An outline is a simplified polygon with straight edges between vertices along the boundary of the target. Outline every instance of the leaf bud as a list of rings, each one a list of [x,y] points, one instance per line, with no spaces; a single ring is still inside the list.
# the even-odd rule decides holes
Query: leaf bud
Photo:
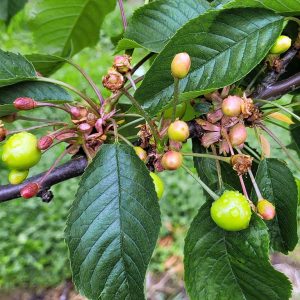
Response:
[[[31,110],[37,107],[37,102],[31,98],[25,97],[19,97],[21,98],[17,98],[13,103],[14,107],[19,110]]]
[[[26,186],[21,189],[20,193],[23,198],[28,199],[33,197],[36,196],[39,191],[40,187],[38,183],[34,182],[27,184]]]

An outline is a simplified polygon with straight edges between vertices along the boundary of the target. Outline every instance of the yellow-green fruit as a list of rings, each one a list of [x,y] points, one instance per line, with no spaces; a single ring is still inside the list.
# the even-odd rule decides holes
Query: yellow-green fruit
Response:
[[[181,103],[176,106],[176,111],[175,118],[179,118],[179,119],[183,117],[186,111],[187,106],[186,103]],[[167,119],[171,119],[172,117],[173,111],[173,107],[170,108],[164,111],[164,118]]]
[[[38,140],[33,134],[26,132],[22,132],[13,135],[8,139],[3,147],[2,160],[6,164],[8,168],[18,170],[27,170],[29,169],[38,163],[41,157],[41,151],[37,147]]]
[[[237,231],[242,230],[248,228],[251,217],[251,209],[249,203],[245,197],[241,193],[234,191],[225,191],[220,198],[215,201],[212,205],[211,210],[211,216],[215,223],[221,228],[228,231]]]
[[[270,50],[270,53],[273,54],[281,54],[287,51],[291,46],[292,41],[288,36],[282,35],[278,37],[275,43]]]
[[[164,183],[160,177],[156,174],[152,172],[150,172],[150,176],[152,177],[155,188],[155,190],[157,194],[158,199],[160,200],[162,198],[164,191]]]
[[[134,147],[134,149],[137,155],[141,160],[145,162],[147,158],[147,152],[142,148],[138,146]]]
[[[174,141],[181,142],[185,141],[189,136],[189,128],[186,122],[178,120],[172,123],[171,123],[168,129],[168,135],[169,139]]]
[[[29,170],[12,170],[9,172],[8,179],[10,183],[10,184],[14,184],[14,185],[22,183],[27,177],[28,176]]]
[[[171,64],[171,72],[173,76],[174,77],[180,79],[186,77],[189,72],[191,65],[191,61],[190,57],[188,53],[182,52],[184,53],[180,53],[176,54]]]

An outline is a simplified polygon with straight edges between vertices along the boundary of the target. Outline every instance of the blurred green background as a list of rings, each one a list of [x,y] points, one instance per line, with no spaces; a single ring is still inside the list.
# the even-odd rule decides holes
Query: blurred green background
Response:
[[[77,189],[78,179],[74,179],[53,187],[55,198],[51,203],[46,204],[37,199],[24,200],[20,199],[1,204],[0,213],[0,290],[6,290],[21,287],[47,287],[56,286],[71,276],[63,234],[66,218]],[[160,202],[162,214],[162,226],[160,238],[149,268],[150,272],[158,275],[173,267],[179,278],[182,278],[182,255],[185,236],[190,223],[203,201],[203,194],[199,185],[181,169],[175,172],[165,172],[161,175],[165,183],[165,193],[163,198]],[[85,69],[100,87],[101,79],[112,63],[114,50],[114,46],[111,39],[122,32],[122,26],[118,8],[108,16],[101,31],[101,42],[93,49],[86,49],[74,57],[74,61]],[[13,20],[8,29],[4,24],[0,24],[1,33],[0,38],[1,49],[27,54],[35,52],[30,33],[22,11]],[[70,66],[66,65],[52,76],[59,80],[67,82],[82,90],[87,89],[88,95],[93,95],[82,76]],[[46,154],[39,164],[31,170],[31,176],[47,169],[55,159],[63,150],[62,146],[57,146]],[[276,127],[276,132],[287,146],[290,142],[289,135],[282,129]],[[272,144],[272,156],[285,158],[281,149],[269,139]],[[141,1],[130,1],[125,4],[128,15]],[[32,125],[28,122],[20,121],[8,126],[15,128],[28,127]],[[0,184],[7,184],[7,171],[0,169]],[[53,118],[54,111],[50,109],[42,109],[43,118]],[[144,54],[142,50],[137,50],[134,58],[134,62],[138,61]],[[55,118],[65,118],[63,113],[55,111]],[[36,131],[35,133],[40,136],[47,131]],[[253,147],[259,147],[253,136]],[[188,142],[185,146],[187,151],[192,148]],[[41,111],[33,112],[41,118]],[[109,95],[107,91],[102,89],[105,96]],[[289,163],[290,167],[297,173],[292,164]],[[297,159],[297,152],[291,153]],[[188,164],[192,166],[190,158]]]

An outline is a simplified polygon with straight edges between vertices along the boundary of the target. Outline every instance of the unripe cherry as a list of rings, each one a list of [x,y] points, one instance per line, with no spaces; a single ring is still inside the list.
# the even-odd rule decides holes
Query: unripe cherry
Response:
[[[25,97],[19,97],[21,98],[17,98],[13,103],[14,107],[19,110],[31,110],[37,107],[37,102],[31,98]]]
[[[181,166],[183,162],[183,157],[181,153],[180,152],[172,151],[167,151],[163,156],[161,162],[162,165],[165,170],[175,170],[181,167]]]
[[[169,139],[174,141],[181,142],[185,141],[189,136],[190,132],[189,133],[189,128],[186,122],[178,120],[172,123],[171,123],[168,129],[168,133]]]
[[[28,199],[33,197],[36,196],[39,191],[39,187],[38,183],[33,182],[28,184],[24,187],[21,189],[20,193],[23,198]]]
[[[242,102],[243,101],[240,97],[236,96],[228,96],[227,98],[223,100],[222,105],[222,111],[226,116],[233,117],[239,116],[241,114],[242,106],[241,108]]]
[[[141,160],[145,162],[147,159],[147,152],[142,148],[138,146],[134,147],[134,149],[137,155]]]
[[[271,220],[275,217],[276,213],[274,205],[272,203],[265,199],[260,199],[257,204],[257,210],[258,212],[264,220]]]
[[[50,136],[44,136],[40,138],[38,142],[38,146],[37,144],[38,149],[43,150],[45,150],[49,148],[53,143],[53,138]]]
[[[292,41],[288,36],[282,35],[277,38],[275,43],[270,50],[270,53],[273,54],[281,54],[287,51],[291,46]]]
[[[247,133],[246,128],[242,123],[238,123],[231,128],[229,132],[229,139],[232,145],[234,146],[238,146],[242,144],[246,141],[247,137]]]
[[[22,183],[27,177],[29,172],[29,170],[14,170],[14,169],[9,172],[8,179],[9,183],[14,185]]]
[[[176,54],[171,64],[171,72],[173,76],[174,77],[180,79],[186,77],[189,72],[191,65],[191,61],[190,57],[188,53],[182,52],[184,53],[180,53]]]

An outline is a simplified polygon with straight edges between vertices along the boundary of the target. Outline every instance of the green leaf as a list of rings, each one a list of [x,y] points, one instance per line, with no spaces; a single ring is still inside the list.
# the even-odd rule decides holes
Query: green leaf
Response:
[[[174,81],[170,71],[171,62],[175,54],[181,52],[188,52],[192,60],[191,70],[188,76],[180,81],[181,101],[187,100],[233,83],[245,76],[265,57],[275,40],[282,31],[283,17],[277,15],[272,12],[262,9],[234,9],[224,11],[210,11],[190,21],[179,30],[156,59],[147,73],[143,82],[136,92],[135,97],[148,112],[153,116],[165,107],[171,100],[173,95]]]
[[[68,218],[66,232],[66,240],[69,248],[72,272],[75,284],[81,293],[90,299],[134,299],[139,300],[145,298],[143,285],[147,266],[149,262],[157,240],[160,224],[160,214],[158,202],[153,183],[148,171],[144,164],[136,155],[133,149],[126,145],[103,145],[96,157],[87,169],[81,180],[80,187]]]
[[[119,51],[132,48],[141,47],[153,52],[160,52],[168,41],[175,33],[181,27],[190,20],[203,13],[211,7],[206,0],[184,0],[186,1],[178,0],[158,0],[142,7],[135,11],[130,21],[127,29],[124,35],[124,39],[121,40],[118,45],[117,51]]]
[[[22,9],[27,2],[27,0],[0,0],[0,20],[7,21],[5,22],[9,23],[10,19]]]
[[[33,66],[26,58],[21,55],[10,52],[5,52],[0,49],[0,87],[10,85],[15,83],[32,79],[36,78],[36,74],[35,70]]]
[[[30,61],[38,72],[42,74],[42,76],[47,77],[51,75],[63,66],[65,62],[65,58],[64,58],[57,56],[52,55],[36,54],[28,54],[30,55],[26,55],[26,59]]]
[[[186,239],[184,252],[185,276],[186,287],[191,300],[209,300],[213,299],[232,300],[264,300],[268,299],[277,300],[287,300],[291,295],[291,284],[285,276],[274,269],[269,262],[269,240],[267,228],[262,220],[253,214],[249,229],[236,232],[227,232],[219,228],[212,220],[210,216],[210,204],[205,203],[192,223]]]
[[[15,99],[19,97],[29,97],[41,102],[45,101],[55,103],[62,103],[71,102],[72,98],[68,92],[64,89],[57,85],[51,83],[41,82],[37,82],[27,81],[4,87],[0,88],[0,117],[13,113],[17,111],[12,104]]]
[[[66,56],[70,54],[74,55],[85,47],[95,45],[99,39],[100,33],[100,28],[106,15],[114,9],[116,1],[112,0],[101,1],[93,0],[70,0],[66,1],[54,0],[38,0],[32,2],[28,10],[30,21],[36,44],[41,51],[50,54],[56,54]]]
[[[298,15],[300,12],[300,0],[283,0],[285,1],[279,0],[227,0],[219,1],[221,0],[217,0],[212,3],[212,5],[217,7],[218,8],[224,8],[249,7],[259,7],[268,9],[278,13],[287,13],[290,15]]]
[[[271,245],[275,251],[276,250],[286,254],[294,249],[298,242],[297,229],[297,217],[298,193],[296,184],[293,175],[285,163],[276,159],[264,159],[259,165],[256,175],[256,181],[259,187],[263,197],[273,203],[276,209],[276,217],[271,221],[266,222],[268,224],[271,241]],[[252,192],[252,198],[257,199],[253,190]]]

